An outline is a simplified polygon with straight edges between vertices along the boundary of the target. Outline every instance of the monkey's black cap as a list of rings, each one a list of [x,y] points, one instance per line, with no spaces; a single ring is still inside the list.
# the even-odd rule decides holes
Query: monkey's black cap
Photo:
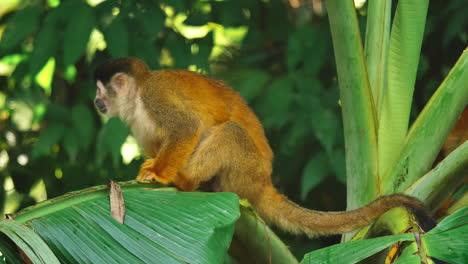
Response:
[[[94,80],[103,82],[104,84],[109,82],[113,75],[119,72],[130,73],[131,73],[132,69],[131,62],[130,63],[131,58],[123,58],[113,59],[106,62],[97,67],[94,73]]]

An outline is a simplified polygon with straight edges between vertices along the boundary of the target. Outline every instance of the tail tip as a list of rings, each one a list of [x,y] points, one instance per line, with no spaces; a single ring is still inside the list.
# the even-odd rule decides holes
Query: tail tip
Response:
[[[427,232],[431,230],[438,225],[434,218],[430,217],[429,217],[426,215],[416,215],[415,213],[415,217],[417,218],[420,228],[425,232]]]

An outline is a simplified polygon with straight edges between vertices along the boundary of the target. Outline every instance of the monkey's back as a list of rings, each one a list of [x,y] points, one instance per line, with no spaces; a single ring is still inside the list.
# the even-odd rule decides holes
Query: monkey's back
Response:
[[[155,92],[169,99],[176,107],[180,107],[186,109],[192,109],[203,124],[203,126],[207,128],[231,121],[238,123],[247,133],[263,157],[268,160],[272,160],[273,154],[266,137],[262,125],[256,116],[239,93],[233,90],[221,81],[206,77],[198,73],[182,70],[162,70],[149,73],[151,74],[150,80],[159,90]]]

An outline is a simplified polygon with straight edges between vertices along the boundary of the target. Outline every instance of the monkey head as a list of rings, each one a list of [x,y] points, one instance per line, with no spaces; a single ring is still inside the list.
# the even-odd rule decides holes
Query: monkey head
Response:
[[[110,116],[119,116],[121,111],[120,107],[126,103],[126,96],[129,91],[130,87],[130,77],[124,73],[119,72],[119,73],[114,74],[108,82],[104,82],[101,80],[96,80],[96,96],[94,102],[97,109],[102,113],[106,114]]]
[[[149,71],[149,70],[145,63],[133,58],[127,57],[108,61],[97,68],[94,74],[94,79],[96,82],[96,96],[94,102],[95,105],[100,112],[112,116],[116,116],[123,117],[124,112],[130,107],[129,103],[134,96],[137,90],[136,80]]]

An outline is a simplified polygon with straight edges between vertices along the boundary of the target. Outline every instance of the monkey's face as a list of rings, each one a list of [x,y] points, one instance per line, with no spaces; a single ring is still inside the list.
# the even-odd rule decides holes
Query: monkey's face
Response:
[[[117,116],[125,120],[133,110],[132,101],[134,100],[136,88],[136,84],[133,77],[121,72],[118,72],[111,77],[109,81],[105,84],[102,80],[97,80],[96,85],[97,88],[94,102],[98,110],[103,113],[110,116]]]
[[[97,109],[102,113],[111,116],[117,116],[119,113],[119,109],[117,99],[117,92],[110,82],[105,84],[99,80],[96,83],[96,96],[94,102]]]

